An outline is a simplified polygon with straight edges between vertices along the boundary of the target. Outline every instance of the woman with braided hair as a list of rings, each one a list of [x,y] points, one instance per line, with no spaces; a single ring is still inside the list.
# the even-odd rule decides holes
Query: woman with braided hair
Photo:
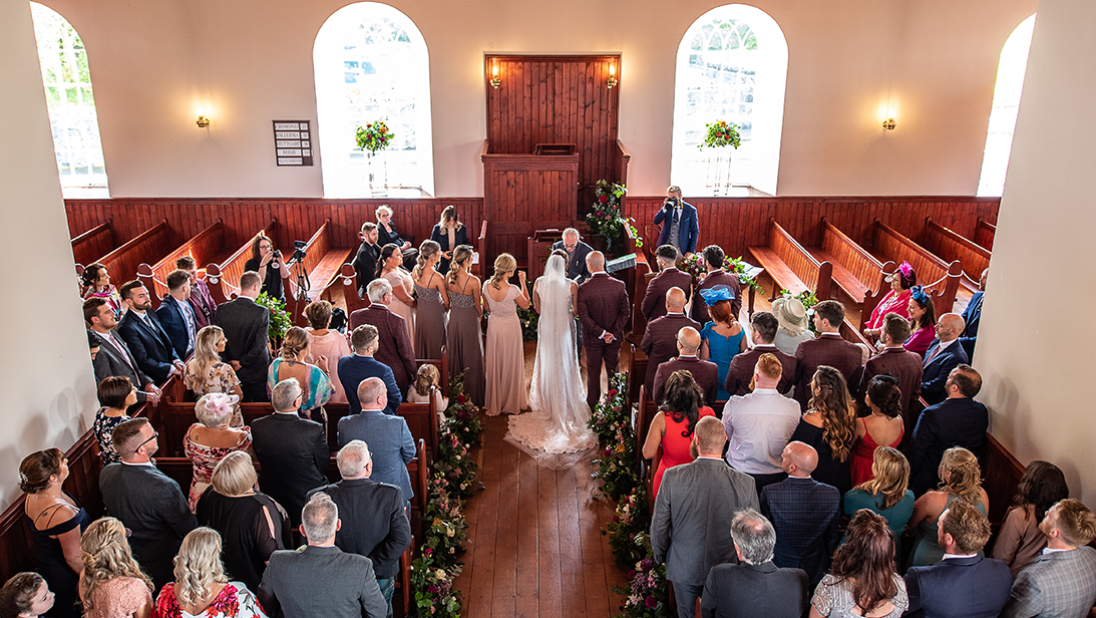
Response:
[[[490,314],[487,328],[485,350],[485,405],[488,415],[493,416],[503,413],[517,414],[528,407],[528,396],[525,385],[525,366],[522,330],[516,307],[526,308],[530,307],[530,298],[526,288],[526,273],[518,270],[519,286],[510,284],[509,280],[517,269],[517,262],[511,254],[503,253],[495,259],[493,276],[483,285],[482,294]]]
[[[92,523],[84,533],[81,542],[83,570],[79,585],[79,593],[84,605],[84,618],[148,618],[153,610],[152,581],[143,571],[133,556],[127,540],[127,532],[121,521],[112,517],[104,517]]]
[[[447,335],[447,348],[449,355],[449,364],[454,374],[463,372],[463,382],[466,396],[477,406],[483,406],[485,393],[484,352],[481,324],[483,309],[481,282],[471,271],[473,256],[472,246],[460,245],[454,250],[449,273],[446,279],[447,289],[450,296],[450,308]]]
[[[812,395],[808,403],[808,408],[789,441],[801,441],[815,448],[818,454],[818,464],[811,476],[817,481],[834,486],[843,494],[851,489],[851,470],[852,450],[856,437],[856,422],[855,403],[848,391],[844,377],[836,368],[821,364],[816,371],[810,384]]]
[[[299,412],[302,417],[321,423],[327,432],[327,416],[323,407],[331,398],[335,390],[327,374],[317,366],[306,362],[311,352],[311,339],[303,328],[294,326],[287,331],[283,339],[283,344],[278,358],[274,359],[268,371],[268,386],[271,392],[277,383],[290,378],[296,378],[303,389],[301,406]],[[329,359],[321,355],[316,360],[325,366],[329,366]]]
[[[222,546],[221,535],[209,527],[199,527],[187,534],[174,561],[174,571],[175,581],[164,586],[157,598],[155,608],[155,618],[182,618],[186,617],[217,618],[244,618],[267,617],[254,595],[243,582],[229,581],[220,558]]]

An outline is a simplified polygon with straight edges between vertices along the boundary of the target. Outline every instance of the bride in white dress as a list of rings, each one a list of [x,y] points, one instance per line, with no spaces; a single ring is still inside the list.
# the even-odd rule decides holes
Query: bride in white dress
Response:
[[[565,260],[556,254],[548,258],[545,275],[536,281],[533,294],[535,306],[539,314],[538,339],[530,396],[530,413],[510,417],[507,440],[533,457],[544,467],[559,469],[569,467],[587,455],[588,451],[597,446],[597,437],[586,426],[591,412],[585,400],[585,387],[581,376],[574,336],[575,325],[574,314],[578,284],[566,279]]]

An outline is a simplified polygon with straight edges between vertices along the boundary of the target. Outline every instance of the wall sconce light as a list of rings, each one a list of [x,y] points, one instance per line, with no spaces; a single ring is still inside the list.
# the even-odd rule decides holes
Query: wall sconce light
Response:
[[[200,107],[198,110],[198,117],[196,123],[199,128],[207,128],[210,124],[210,119],[206,117],[204,113],[204,109]]]
[[[896,130],[896,122],[893,117],[889,117],[888,119],[882,122],[882,126],[884,131],[892,130]]]
[[[611,62],[609,66],[609,77],[607,81],[607,87],[610,89],[618,85],[618,81],[615,75],[616,73],[616,67],[615,62]]]
[[[494,59],[492,67],[492,77],[489,83],[494,89],[498,89],[502,83],[499,77],[499,70],[498,61]]]

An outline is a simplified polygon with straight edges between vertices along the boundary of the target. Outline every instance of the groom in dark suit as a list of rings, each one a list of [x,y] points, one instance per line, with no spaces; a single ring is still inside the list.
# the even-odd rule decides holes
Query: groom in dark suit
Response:
[[[590,278],[592,272],[588,267],[586,258],[594,250],[591,246],[581,241],[579,232],[574,228],[568,228],[563,231],[562,240],[552,244],[552,250],[564,250],[567,255],[567,278],[581,284]]]
[[[122,286],[120,294],[129,309],[119,323],[117,330],[129,348],[138,367],[157,383],[162,384],[175,372],[181,376],[185,371],[185,367],[173,347],[169,335],[164,328],[156,313],[151,310],[151,302],[148,291],[140,281],[131,281]]]
[[[261,290],[262,282],[257,272],[248,271],[241,275],[239,298],[220,304],[214,316],[214,324],[222,328],[227,341],[225,350],[222,354],[222,360],[230,363],[242,384],[244,401],[263,402],[268,400],[266,389],[268,368],[271,362],[268,344],[269,310],[254,302]]]
[[[605,255],[598,251],[591,251],[585,257],[586,267],[591,274],[588,280],[578,287],[577,311],[582,325],[587,373],[587,402],[592,410],[600,400],[600,383],[602,360],[610,378],[618,371],[620,352],[625,327],[631,314],[631,305],[625,284],[605,273]]]

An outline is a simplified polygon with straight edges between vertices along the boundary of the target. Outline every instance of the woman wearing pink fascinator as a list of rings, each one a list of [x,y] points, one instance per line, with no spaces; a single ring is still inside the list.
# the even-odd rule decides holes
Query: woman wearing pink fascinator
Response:
[[[870,317],[863,324],[863,333],[875,341],[880,335],[884,317],[891,311],[909,319],[908,307],[912,289],[917,283],[916,273],[908,261],[903,261],[895,272],[887,276],[885,281],[890,284],[891,289],[875,308]]]
[[[249,450],[252,440],[249,427],[233,428],[230,424],[238,399],[235,395],[227,395],[223,393],[211,393],[201,397],[195,405],[196,416],[198,421],[189,428],[184,438],[184,453],[193,465],[193,473],[188,502],[192,512],[196,509],[198,501],[204,491],[209,487],[213,470],[218,462],[232,452]]]

